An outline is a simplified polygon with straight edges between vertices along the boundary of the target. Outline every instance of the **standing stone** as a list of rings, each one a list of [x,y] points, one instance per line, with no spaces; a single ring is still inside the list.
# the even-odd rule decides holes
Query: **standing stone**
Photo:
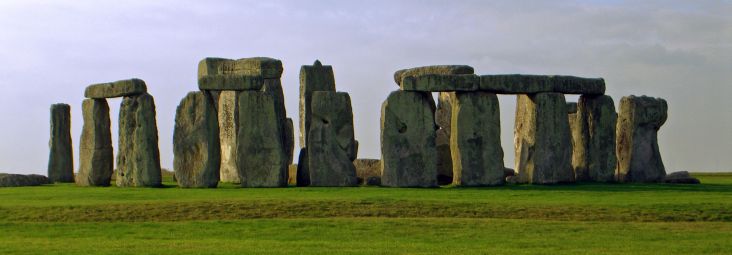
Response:
[[[300,151],[298,159],[296,182],[298,187],[305,187],[310,185],[310,176],[308,160],[308,148],[304,146]]]
[[[452,183],[453,179],[453,172],[452,157],[450,149],[451,121],[453,100],[455,93],[447,92],[439,92],[438,101],[435,117],[436,123],[439,128],[436,132],[437,165],[437,179],[439,185],[447,185]]]
[[[72,148],[70,106],[67,104],[55,104],[51,106],[51,131],[49,145],[50,149],[50,153],[48,165],[48,177],[51,182],[74,182],[73,153]]]
[[[283,124],[283,129],[282,138],[283,146],[286,150],[286,153],[288,157],[288,164],[292,163],[293,154],[292,153],[294,149],[289,149],[294,146],[294,128],[291,119],[287,118],[286,111],[284,95],[280,79],[278,78],[276,79],[266,79],[263,88],[262,86],[262,91],[266,92],[272,95],[275,101],[275,105],[277,114],[279,120],[278,121]]]
[[[288,164],[292,164],[294,155],[293,156],[294,150],[294,126],[293,122],[291,118],[286,118],[286,121],[284,127],[284,134],[285,138],[284,143],[284,147],[286,151],[287,160]]]
[[[625,182],[661,182],[666,174],[658,146],[657,132],[667,119],[667,102],[663,99],[659,98],[630,96],[628,97],[623,97],[620,102],[620,110],[617,123],[617,140],[616,149],[618,164],[618,181]]]
[[[156,121],[156,112],[154,98],[150,95],[146,93],[138,96],[124,97],[119,112],[119,150],[117,158],[117,163],[116,180],[117,186],[124,187],[158,187],[162,185],[160,161],[158,142],[158,133]]]
[[[611,182],[615,179],[616,160],[615,149],[616,124],[617,116],[612,98],[606,95],[596,96],[584,95],[581,96],[577,105],[577,112],[574,120],[570,120],[573,142],[573,152],[572,163],[575,173],[577,181]]]
[[[189,92],[177,107],[174,131],[174,163],[175,177],[180,187],[188,188],[195,187],[203,187],[214,188],[218,185],[220,172],[221,152],[217,115],[212,98],[205,92]]]
[[[351,155],[355,152],[355,146],[352,107],[348,93],[342,92],[316,91],[312,93],[310,132],[309,130],[307,143],[310,180],[310,186],[357,186],[356,171],[352,161],[355,157]]]
[[[435,133],[436,129],[434,118],[435,114],[435,103],[430,93],[403,91],[393,91],[382,105],[381,120],[382,180],[382,185],[393,187],[433,187],[437,185]]]
[[[240,183],[236,158],[237,158],[237,148],[236,139],[238,127],[238,94],[241,92],[235,91],[221,91],[218,101],[218,116],[221,151],[221,156],[220,179],[223,182],[236,183]]]
[[[242,91],[239,97],[239,129],[237,133],[237,147],[239,175],[242,187],[283,187],[287,186],[288,163],[285,149],[282,142],[283,124],[278,117],[275,99],[270,93],[258,91]]]
[[[550,184],[574,182],[574,175],[571,165],[572,152],[570,131],[567,119],[567,110],[564,95],[559,93],[538,93],[529,95],[518,95],[515,130],[515,164],[520,182],[526,182],[536,184]]]
[[[498,99],[495,94],[484,92],[456,92],[452,112],[452,123],[450,144],[453,161],[453,183],[462,186],[484,186],[503,185],[505,181],[503,159],[503,152],[500,141],[500,113]]]
[[[300,144],[301,148],[306,147],[311,118],[311,99],[313,91],[335,91],[335,83],[334,74],[332,66],[323,66],[319,60],[316,60],[312,66],[304,65],[301,67],[300,74],[300,99],[299,106],[300,110],[299,114],[300,120]]]
[[[76,178],[76,184],[80,186],[109,186],[113,170],[113,151],[111,135],[109,109],[108,102],[104,99],[84,99],[82,106],[82,114],[84,120],[80,142],[80,149],[79,172]]]

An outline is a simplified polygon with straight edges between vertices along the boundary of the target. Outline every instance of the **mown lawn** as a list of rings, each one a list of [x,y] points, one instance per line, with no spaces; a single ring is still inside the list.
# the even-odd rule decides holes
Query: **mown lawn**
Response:
[[[169,188],[89,188],[63,184],[38,187],[0,188],[0,254],[249,254],[494,254],[498,253],[525,254],[732,254],[732,174],[696,174],[703,185],[627,184],[584,184],[552,186],[515,185],[487,188],[400,189],[367,187],[355,188],[310,188],[242,189],[229,184],[217,189],[180,189],[168,182]]]

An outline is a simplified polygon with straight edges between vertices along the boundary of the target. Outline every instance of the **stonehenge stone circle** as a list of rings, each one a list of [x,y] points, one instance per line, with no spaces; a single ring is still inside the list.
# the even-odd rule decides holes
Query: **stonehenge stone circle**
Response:
[[[310,128],[307,138],[308,157],[307,162],[309,170],[310,186],[357,186],[356,170],[353,162],[355,151],[355,145],[353,119],[350,96],[346,92],[314,91],[312,95]]]
[[[119,113],[119,144],[117,158],[116,180],[117,186],[123,187],[127,186],[138,187],[157,187],[162,185],[160,158],[158,144],[158,131],[156,121],[156,111],[153,97],[146,93],[140,95],[123,97]]]
[[[583,95],[578,99],[576,116],[574,120],[570,120],[572,133],[573,143],[572,165],[574,170],[577,181],[610,182],[615,181],[615,171],[617,163],[615,152],[616,123],[617,115],[612,98],[606,95],[597,96]]]
[[[48,166],[48,177],[51,182],[74,182],[73,152],[72,147],[70,106],[67,104],[53,104],[50,109],[51,115],[51,119],[50,123],[51,127],[49,144],[50,152]]]
[[[313,91],[335,91],[335,80],[332,66],[326,65],[322,65],[320,61],[316,60],[312,66],[304,65],[301,67],[299,76],[300,80],[300,89],[299,110],[300,124],[299,122],[300,134],[299,138],[301,148],[306,147],[311,118],[311,99]]]
[[[571,166],[572,149],[571,144],[570,130],[567,118],[566,102],[563,94],[547,92],[525,95],[518,95],[515,128],[515,167],[518,172],[519,181],[535,184],[550,184],[574,182],[574,173]]]
[[[447,185],[453,183],[453,173],[452,156],[450,146],[450,140],[452,108],[454,93],[448,92],[439,92],[438,97],[438,101],[435,116],[436,123],[439,128],[436,132],[437,165],[437,179],[439,185]]]
[[[435,103],[430,93],[410,91],[393,91],[382,105],[381,122],[382,185],[390,187],[436,187],[437,181],[435,134],[436,128],[434,119],[435,113]]]
[[[220,179],[222,182],[235,183],[240,183],[236,158],[237,158],[237,149],[236,138],[238,127],[238,97],[239,91],[221,91],[218,100],[218,125],[221,149],[221,154]]]
[[[283,133],[284,131],[284,147],[286,151],[286,155],[288,158],[287,163],[288,161],[288,165],[293,163],[294,155],[294,124],[292,119],[290,118],[286,118]]]
[[[239,110],[239,129],[237,133],[237,162],[245,162],[237,165],[242,187],[282,187],[287,186],[288,164],[288,158],[282,140],[282,130],[284,126],[277,113],[276,101],[270,93],[259,91],[242,91],[238,98]]]
[[[139,79],[132,78],[134,79],[123,80],[107,83],[103,83],[91,85],[86,88],[85,93],[85,97],[95,99],[113,98],[118,97],[131,96],[143,94],[147,92],[147,88],[145,82]]]
[[[657,132],[667,119],[667,104],[665,100],[660,98],[628,96],[622,98],[620,102],[620,110],[618,115],[616,135],[616,152],[618,163],[617,176],[619,182],[657,182],[662,181],[666,174],[658,146]]]
[[[450,147],[452,154],[453,176],[453,184],[464,186],[484,186],[503,185],[505,181],[504,173],[503,154],[500,141],[500,113],[497,95],[486,92],[455,92],[453,101],[452,114],[452,123],[450,141]]]
[[[508,74],[506,75],[484,75],[480,76],[480,90],[492,92],[498,94],[532,94],[544,92],[552,92],[568,94],[602,95],[605,91],[605,84],[603,78],[585,78],[570,76],[560,76]]]
[[[84,120],[80,142],[79,151],[80,149],[79,171],[76,177],[76,184],[80,186],[109,186],[113,170],[113,150],[111,136],[109,109],[106,99],[84,99],[82,106],[82,114]]]
[[[176,181],[180,187],[190,188],[203,187],[214,188],[218,186],[221,160],[221,148],[219,134],[219,127],[214,102],[206,92],[190,92],[180,103],[176,111],[174,134],[174,168]]]

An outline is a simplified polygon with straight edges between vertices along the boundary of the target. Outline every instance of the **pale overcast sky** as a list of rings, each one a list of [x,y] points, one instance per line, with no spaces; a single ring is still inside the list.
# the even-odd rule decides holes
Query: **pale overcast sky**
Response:
[[[285,70],[282,78],[288,115],[298,122],[299,68],[317,59],[334,67],[337,90],[351,93],[357,137],[361,144],[359,158],[380,158],[379,127],[381,102],[397,87],[392,78],[393,72],[402,68],[439,64],[465,64],[473,66],[478,74],[515,73],[540,74],[559,74],[606,78],[607,92],[617,102],[624,95],[647,95],[665,98],[669,104],[669,119],[659,132],[661,151],[667,171],[732,171],[732,28],[732,1],[258,1],[71,1],[5,1],[0,5],[0,172],[45,174],[48,160],[49,106],[61,102],[71,104],[75,165],[78,169],[78,143],[82,124],[81,105],[84,88],[89,84],[137,77],[145,80],[156,101],[162,166],[172,168],[172,136],[176,106],[188,91],[196,90],[197,61],[210,56],[233,58],[264,56],[282,59]],[[515,96],[501,96],[502,141],[507,167],[513,167],[513,127]],[[110,100],[115,150],[120,99]]]

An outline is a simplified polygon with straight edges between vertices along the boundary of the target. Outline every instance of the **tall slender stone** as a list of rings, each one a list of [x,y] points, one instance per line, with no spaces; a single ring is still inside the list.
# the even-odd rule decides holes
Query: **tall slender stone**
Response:
[[[437,185],[436,155],[435,136],[436,127],[434,119],[435,113],[435,104],[430,92],[393,91],[382,105],[381,120],[381,142],[383,175],[382,176],[382,185],[393,187],[433,187]]]
[[[154,98],[149,94],[145,93],[137,96],[124,97],[119,112],[119,150],[117,158],[117,163],[116,180],[117,186],[124,187],[158,187],[162,185],[160,161],[158,142],[158,131],[156,121],[156,112]]]
[[[307,143],[310,180],[310,186],[353,186],[357,185],[356,171],[353,162],[355,147],[353,117],[350,98],[347,92],[314,91],[312,95],[310,131],[309,130]]]
[[[72,147],[70,105],[66,104],[55,104],[51,106],[51,119],[50,123],[51,129],[49,145],[50,151],[48,166],[48,177],[51,182],[74,182],[73,153]]]
[[[571,164],[572,150],[570,132],[567,116],[566,102],[563,94],[557,93],[538,93],[527,95],[518,95],[515,130],[515,166],[518,172],[518,178],[520,182],[526,182],[536,184],[551,184],[575,182]]]
[[[662,181],[666,173],[659,150],[657,132],[667,119],[667,102],[660,98],[628,96],[621,99],[616,132],[617,137],[616,149],[618,164],[617,177],[620,182],[657,182]]]
[[[237,160],[237,148],[236,139],[238,127],[238,94],[241,92],[235,91],[221,91],[218,101],[218,117],[220,137],[221,155],[220,180],[223,182],[236,183],[240,183],[238,172]]]
[[[585,95],[581,96],[577,105],[577,112],[574,121],[570,121],[573,141],[573,152],[572,163],[577,181],[612,182],[615,178],[616,161],[615,148],[616,124],[617,116],[612,98],[606,95],[596,96]]]
[[[300,150],[298,158],[298,162],[296,176],[296,183],[298,187],[305,187],[310,185],[310,174],[308,160],[308,149],[309,148],[305,147]]]
[[[439,92],[438,101],[435,117],[436,124],[439,128],[436,132],[437,165],[437,179],[439,185],[447,185],[453,182],[453,172],[452,157],[450,147],[450,143],[452,106],[455,95],[453,92]]]
[[[82,114],[84,120],[80,142],[80,149],[79,172],[76,178],[76,184],[80,186],[109,186],[113,170],[113,150],[111,136],[109,109],[108,102],[104,99],[84,99],[82,106]]]
[[[335,83],[334,74],[332,66],[326,65],[322,65],[320,61],[316,60],[312,66],[304,65],[302,66],[300,72],[300,100],[299,104],[300,130],[300,139],[299,139],[301,148],[306,147],[307,141],[307,135],[309,131],[311,116],[311,111],[310,107],[311,103],[311,99],[313,91],[335,91]]]
[[[288,158],[287,163],[288,161],[288,165],[293,163],[294,151],[294,126],[293,122],[291,118],[286,118],[286,121],[284,127],[284,136],[285,134],[284,146],[286,151],[286,155]]]
[[[242,187],[283,187],[287,186],[288,165],[286,153],[282,140],[283,124],[278,117],[275,99],[270,93],[258,91],[242,91],[238,99],[239,109],[239,129],[237,133],[237,147],[239,175]]]
[[[218,184],[219,180],[221,156],[221,149],[217,116],[213,100],[207,92],[190,92],[180,103],[176,111],[174,134],[174,164],[175,176],[179,186],[187,188],[192,187],[204,187],[215,188]]]
[[[452,123],[450,145],[452,153],[453,171],[453,184],[465,186],[485,186],[502,185],[505,181],[504,175],[503,152],[500,141],[500,113],[498,99],[495,94],[484,92],[456,92],[452,112]]]

